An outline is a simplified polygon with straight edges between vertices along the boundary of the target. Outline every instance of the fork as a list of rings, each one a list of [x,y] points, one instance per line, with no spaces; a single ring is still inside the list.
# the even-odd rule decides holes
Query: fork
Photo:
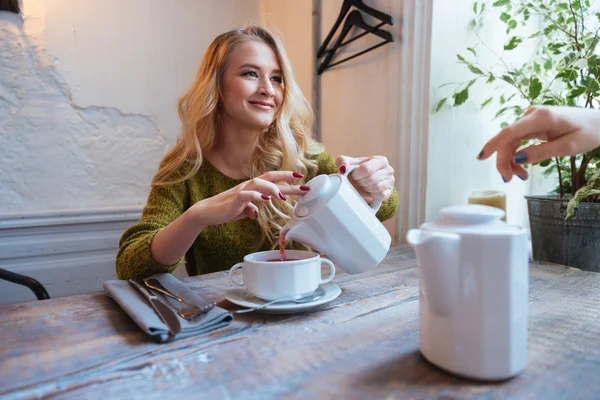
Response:
[[[181,317],[188,320],[193,319],[199,315],[207,312],[213,308],[216,304],[216,302],[213,302],[201,307],[200,307],[186,303],[183,299],[178,296],[174,294],[164,287],[160,281],[154,278],[147,278],[143,281],[148,287],[176,300],[181,304],[181,308],[178,309],[177,312]]]

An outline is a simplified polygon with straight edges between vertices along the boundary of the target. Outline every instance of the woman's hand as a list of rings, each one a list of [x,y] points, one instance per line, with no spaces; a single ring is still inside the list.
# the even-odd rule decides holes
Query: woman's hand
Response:
[[[524,117],[499,132],[496,136],[486,143],[477,159],[484,160],[497,151],[497,168],[506,183],[515,175],[524,180],[528,178],[528,172],[520,165],[535,163],[554,157],[572,156],[590,151],[600,146],[600,110],[575,107],[548,107],[534,106],[527,111]],[[517,151],[521,144],[521,140],[540,139],[547,143],[527,147]]]
[[[300,173],[289,171],[272,171],[247,181],[219,194],[196,203],[190,208],[198,224],[204,226],[217,225],[245,218],[257,219],[258,215],[258,208],[253,202],[265,202],[271,199],[286,200],[286,195],[302,195],[309,190],[309,186],[297,186],[286,184],[277,185],[281,182],[292,182],[304,177]]]
[[[387,158],[383,156],[377,156],[356,158],[341,156],[336,159],[336,164],[341,173],[346,173],[348,167],[355,165],[359,166],[348,175],[351,182],[365,200],[369,203],[374,199],[379,199],[384,200],[390,197],[395,184],[394,169],[390,166]]]
[[[156,233],[151,243],[151,253],[154,260],[163,265],[172,265],[181,260],[192,245],[202,230],[211,225],[217,225],[247,217],[255,220],[258,216],[258,209],[254,202],[276,199],[285,200],[285,195],[300,195],[305,193],[310,189],[306,186],[296,186],[285,183],[278,186],[277,182],[292,182],[302,178],[301,174],[290,171],[278,171],[265,173],[259,177],[249,180],[215,196],[205,199],[194,204],[181,215],[167,226]]]

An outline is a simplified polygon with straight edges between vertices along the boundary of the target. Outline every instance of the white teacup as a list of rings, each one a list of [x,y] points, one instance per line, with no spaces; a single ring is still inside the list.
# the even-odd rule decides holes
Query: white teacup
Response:
[[[229,272],[229,282],[231,286],[245,289],[255,296],[265,300],[274,300],[286,297],[299,298],[315,291],[319,285],[330,282],[335,277],[335,266],[330,260],[323,258],[318,254],[310,251],[286,250],[287,261],[280,261],[280,254],[278,250],[248,254],[244,257],[244,261],[233,266]],[[330,273],[325,279],[321,279],[321,267],[324,262],[330,269]],[[243,272],[243,282],[237,282],[233,277],[233,273],[240,268]]]

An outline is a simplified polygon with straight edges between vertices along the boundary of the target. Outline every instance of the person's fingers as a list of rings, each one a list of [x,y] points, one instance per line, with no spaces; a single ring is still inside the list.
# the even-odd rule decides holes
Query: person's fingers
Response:
[[[271,196],[265,194],[260,191],[256,190],[243,190],[238,193],[238,199],[237,199],[239,203],[246,203],[256,201],[269,201],[271,198]]]
[[[297,172],[291,171],[270,171],[265,173],[254,179],[260,179],[275,183],[278,182],[290,182],[295,181],[304,177],[303,175]]]
[[[504,182],[508,182],[512,179],[513,173],[511,162],[511,153],[504,149],[501,149],[498,154],[496,161],[496,165],[497,169],[501,176]]]
[[[251,203],[248,203],[248,204],[244,210],[243,214],[248,218],[253,219],[257,219],[259,214],[259,212],[258,208],[255,204]]]
[[[299,196],[304,194],[308,192],[310,189],[310,187],[305,185],[297,186],[299,185],[279,185],[280,191],[285,195]]]
[[[574,155],[573,149],[572,138],[566,135],[552,141],[537,145],[528,146],[518,151],[514,156],[514,162],[517,164],[531,164],[536,163],[555,157],[569,156]]]
[[[371,186],[367,187],[363,187],[363,190],[370,196],[374,198],[381,199],[387,198],[390,195],[394,184],[394,179],[386,179]],[[387,197],[386,196],[387,193]]]
[[[361,164],[362,162],[371,158],[372,157],[359,157],[357,158],[345,156],[341,155],[341,156],[337,157],[335,161],[336,165],[337,166],[340,173],[344,174],[349,166]]]
[[[380,171],[385,171],[388,175],[393,175],[393,168],[389,164],[387,158],[380,156],[375,156],[364,162],[359,165],[351,174],[352,180],[358,183],[366,178],[372,177]],[[376,176],[374,179],[378,179]]]
[[[387,189],[381,193],[381,200],[386,200],[390,197],[393,192],[393,189]]]
[[[546,108],[540,108],[532,107],[532,111],[511,125],[504,128],[495,136],[486,143],[477,158],[481,160],[485,160],[495,152],[499,152],[504,147],[509,147],[520,143],[522,140],[535,138],[546,139],[548,130],[551,130],[555,122],[555,118],[550,110]]]
[[[235,221],[246,218],[255,219],[257,219],[259,214],[258,207],[252,203],[248,203],[241,213],[235,218],[232,220]]]
[[[237,215],[232,221],[238,221],[241,219],[247,218],[254,219],[258,218],[258,208],[255,204],[251,203],[247,203],[242,212]]]
[[[533,107],[529,107],[524,114],[524,116],[526,116],[538,109],[540,108],[536,106],[531,106]]]
[[[393,175],[393,171],[392,167],[388,166],[381,169],[377,170],[373,173],[364,177],[360,178],[360,174],[358,178],[353,176],[353,181],[362,187],[367,187],[372,186],[384,180],[390,179]],[[358,168],[357,170],[354,172],[358,172]]]
[[[519,178],[524,181],[528,179],[529,175],[527,170],[521,166],[522,165],[517,164],[513,161],[511,164],[511,167],[514,175],[515,175]]]
[[[285,195],[281,191],[280,186],[276,184],[271,181],[260,178],[254,178],[244,183],[242,191],[246,191],[250,190],[257,191],[267,196],[271,196],[277,199],[286,200]]]

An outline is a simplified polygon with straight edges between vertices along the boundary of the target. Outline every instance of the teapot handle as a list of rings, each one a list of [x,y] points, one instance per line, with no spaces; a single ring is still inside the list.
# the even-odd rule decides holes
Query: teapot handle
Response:
[[[367,204],[371,209],[374,215],[375,214],[376,214],[380,207],[382,203],[382,199],[374,199],[372,203],[371,204]],[[346,178],[349,181],[348,175],[359,166],[357,165],[352,165],[347,167],[346,172],[347,173],[340,173],[341,176]]]

